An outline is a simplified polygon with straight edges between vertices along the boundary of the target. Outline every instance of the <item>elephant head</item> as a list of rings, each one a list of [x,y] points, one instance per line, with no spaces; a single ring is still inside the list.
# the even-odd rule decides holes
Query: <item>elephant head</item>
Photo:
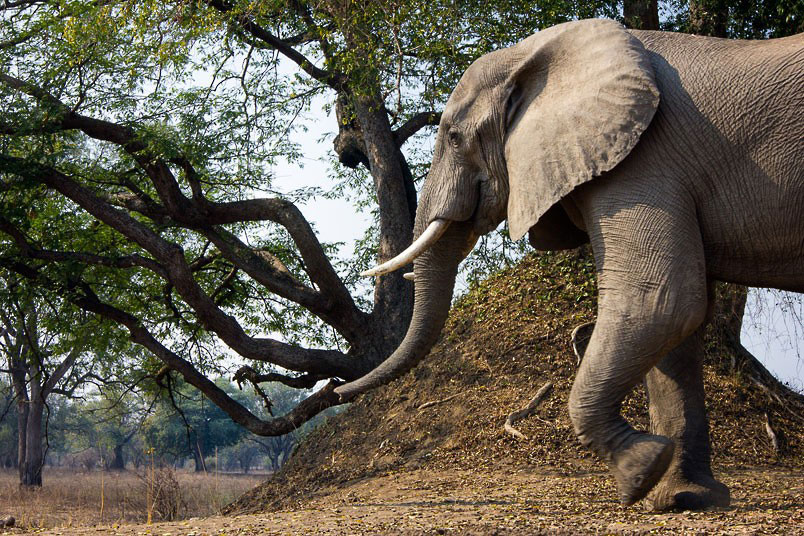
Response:
[[[660,100],[649,58],[641,43],[614,20],[589,20],[562,24],[537,33],[514,46],[482,56],[469,67],[448,100],[440,122],[432,165],[421,193],[414,230],[415,241],[405,252],[365,275],[382,275],[414,260],[415,300],[413,317],[408,332],[397,350],[368,375],[336,389],[343,400],[399,377],[418,363],[433,346],[447,318],[458,264],[469,253],[478,236],[493,229],[507,217],[511,238],[517,240],[530,230],[532,244],[541,249],[560,249],[566,242],[560,222],[569,222],[558,202],[583,183],[612,169],[632,150],[653,116]]]

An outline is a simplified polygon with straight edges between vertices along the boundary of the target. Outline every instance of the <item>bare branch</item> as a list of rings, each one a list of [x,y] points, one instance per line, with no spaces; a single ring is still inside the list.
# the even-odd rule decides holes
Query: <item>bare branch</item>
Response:
[[[504,430],[515,437],[527,440],[527,436],[523,434],[513,426],[517,421],[527,417],[533,413],[541,402],[550,392],[553,386],[552,382],[547,382],[538,390],[536,394],[525,408],[519,410],[511,413],[506,419],[504,426]]]
[[[72,348],[65,358],[58,365],[42,387],[42,396],[45,398],[55,389],[57,384],[72,367],[80,354],[85,350],[89,334],[83,329],[76,340],[74,340]]]
[[[394,136],[398,147],[400,147],[413,135],[426,126],[437,126],[440,122],[441,116],[441,112],[423,112],[415,115],[394,131]]]
[[[253,18],[247,14],[236,16],[235,20],[243,30],[267,44],[298,65],[303,71],[316,80],[325,84],[336,90],[340,89],[345,81],[343,76],[339,73],[330,72],[317,67],[306,57],[287,43],[272,34],[267,30],[255,22]],[[206,0],[207,4],[222,13],[230,14],[234,7],[223,0]]]
[[[293,377],[275,373],[258,374],[252,367],[245,366],[238,369],[234,376],[234,380],[239,383],[248,381],[254,384],[273,382],[277,382],[298,389],[309,389],[314,387],[318,382],[327,378],[322,375],[307,374]]]

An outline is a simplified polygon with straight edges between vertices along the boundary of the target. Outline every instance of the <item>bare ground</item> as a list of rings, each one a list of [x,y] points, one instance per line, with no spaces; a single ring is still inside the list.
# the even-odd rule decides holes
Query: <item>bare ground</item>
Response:
[[[613,484],[604,472],[568,475],[534,470],[479,472],[457,470],[436,472],[421,470],[373,477],[319,490],[297,507],[269,513],[198,519],[170,523],[47,530],[40,534],[63,535],[114,534],[127,535],[174,535],[339,534],[586,534],[804,534],[804,479],[801,471],[781,468],[730,469],[718,473],[733,492],[733,507],[708,511],[655,514],[644,512],[637,506],[625,508],[615,503]],[[22,534],[18,529],[8,532]]]

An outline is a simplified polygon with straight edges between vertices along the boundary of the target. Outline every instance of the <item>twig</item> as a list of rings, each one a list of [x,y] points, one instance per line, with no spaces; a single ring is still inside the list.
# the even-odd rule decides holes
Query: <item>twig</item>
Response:
[[[513,427],[514,423],[531,415],[542,401],[549,393],[553,386],[552,382],[547,382],[539,389],[534,397],[530,401],[526,407],[517,411],[510,413],[506,419],[504,426],[505,431],[516,438],[528,440],[529,438]]]
[[[447,402],[455,398],[462,393],[457,393],[455,394],[443,399],[424,403],[416,409],[421,410],[437,405]]]

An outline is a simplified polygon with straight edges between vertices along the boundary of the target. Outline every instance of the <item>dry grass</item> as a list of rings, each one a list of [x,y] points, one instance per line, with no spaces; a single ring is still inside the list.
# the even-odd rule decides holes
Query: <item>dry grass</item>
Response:
[[[45,528],[91,526],[101,524],[144,523],[147,518],[148,486],[143,470],[142,476],[130,471],[103,473],[99,471],[85,473],[67,469],[45,468],[43,479],[44,484],[41,490],[21,490],[18,486],[18,476],[16,470],[0,470],[0,518],[11,515],[17,519],[17,525],[26,528]],[[241,475],[223,474],[219,475],[187,472],[175,472],[178,483],[178,519],[213,515],[230,502],[265,479],[265,475]],[[103,517],[101,520],[101,484],[102,478],[104,495]],[[160,519],[159,511],[154,511],[154,520]]]

